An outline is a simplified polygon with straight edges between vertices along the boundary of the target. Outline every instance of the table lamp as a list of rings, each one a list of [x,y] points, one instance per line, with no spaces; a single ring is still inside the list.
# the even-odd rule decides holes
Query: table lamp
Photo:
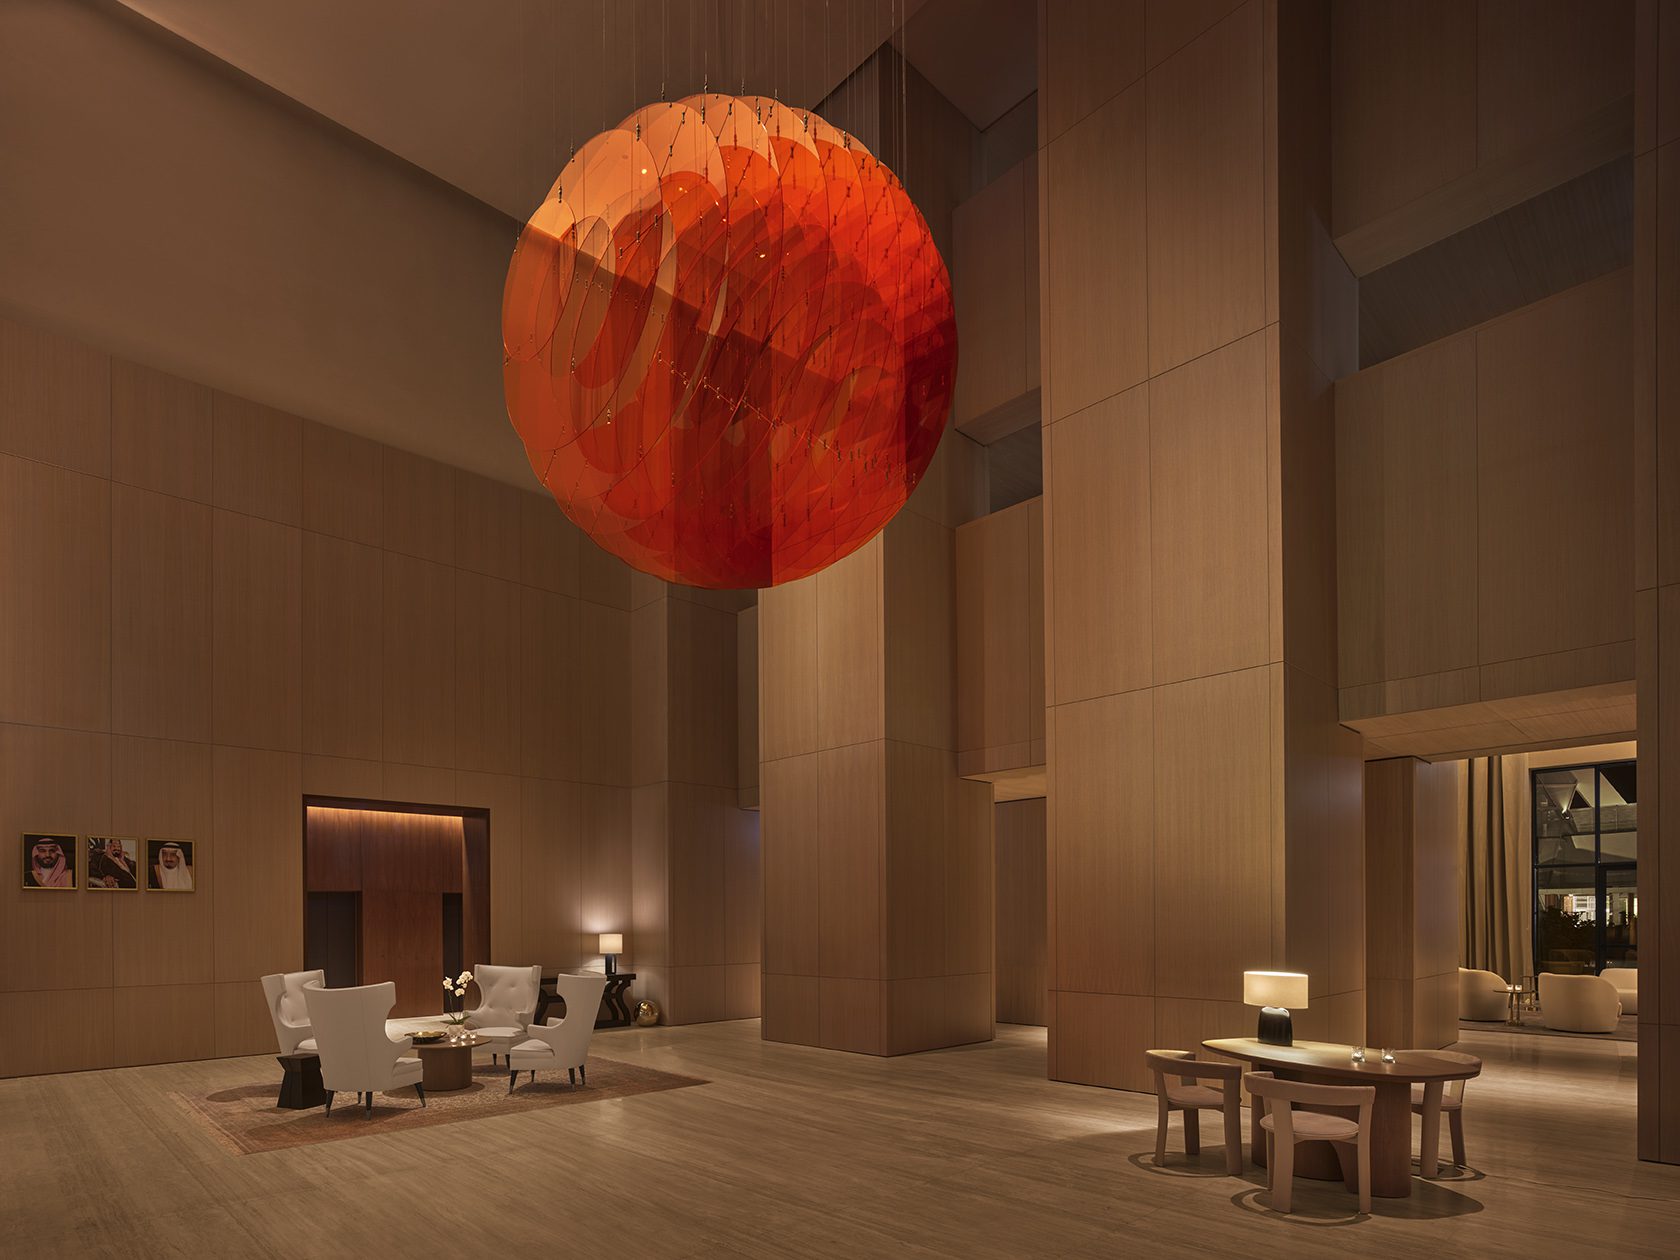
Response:
[[[1303,973],[1272,971],[1244,971],[1244,1004],[1261,1007],[1257,1037],[1263,1044],[1292,1046],[1292,1025],[1290,1008],[1305,1009],[1308,1005],[1308,976]]]
[[[599,950],[604,955],[605,972],[608,976],[616,973],[616,957],[623,952],[623,937],[621,933],[601,933],[599,937]]]

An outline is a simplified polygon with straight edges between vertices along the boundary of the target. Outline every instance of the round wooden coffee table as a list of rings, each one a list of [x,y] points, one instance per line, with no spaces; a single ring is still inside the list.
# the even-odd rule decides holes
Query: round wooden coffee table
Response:
[[[413,1047],[420,1058],[423,1066],[422,1084],[427,1091],[444,1092],[463,1090],[472,1085],[472,1050],[488,1041],[471,1031],[457,1037],[453,1035],[441,1040],[427,1042],[415,1041]]]

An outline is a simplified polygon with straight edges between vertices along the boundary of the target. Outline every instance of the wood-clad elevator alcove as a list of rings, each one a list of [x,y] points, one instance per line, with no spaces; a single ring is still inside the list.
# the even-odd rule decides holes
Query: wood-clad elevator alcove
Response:
[[[441,978],[489,959],[489,815],[483,810],[306,796],[304,815],[305,966],[326,971],[329,987],[392,981],[396,986],[395,1016],[437,1014],[444,1008]]]

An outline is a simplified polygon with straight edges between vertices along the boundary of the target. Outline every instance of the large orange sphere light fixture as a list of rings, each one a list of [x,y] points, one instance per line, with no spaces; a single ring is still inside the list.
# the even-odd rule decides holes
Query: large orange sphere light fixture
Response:
[[[949,278],[925,222],[895,175],[853,138],[815,116],[766,98],[707,94],[642,108],[577,151],[519,237],[502,298],[507,407],[535,472],[568,516],[603,548],[645,573],[694,587],[770,587],[814,573],[865,544],[903,505],[927,469],[946,424],[955,372],[956,340]]]

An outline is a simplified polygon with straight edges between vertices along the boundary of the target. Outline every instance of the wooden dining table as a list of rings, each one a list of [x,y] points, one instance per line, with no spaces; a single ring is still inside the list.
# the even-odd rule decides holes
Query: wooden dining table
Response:
[[[1474,1056],[1427,1050],[1398,1050],[1393,1064],[1382,1063],[1379,1048],[1369,1048],[1365,1063],[1353,1063],[1351,1045],[1298,1041],[1289,1046],[1272,1045],[1250,1037],[1204,1040],[1203,1047],[1213,1053],[1244,1060],[1283,1079],[1330,1085],[1375,1086],[1376,1094],[1371,1116],[1371,1193],[1377,1197],[1404,1198],[1412,1193],[1411,1158],[1412,1089],[1419,1083],[1425,1088],[1420,1170],[1425,1177],[1435,1175],[1439,1142],[1440,1100],[1446,1082],[1474,1078],[1481,1070],[1481,1061]],[[1329,1143],[1305,1143],[1296,1153],[1294,1171],[1297,1177],[1344,1181],[1356,1190],[1353,1160],[1343,1161]],[[1251,1120],[1252,1157],[1258,1166],[1266,1165],[1265,1132],[1260,1126],[1261,1109],[1254,1107]],[[1357,1118],[1357,1108],[1310,1108]]]

